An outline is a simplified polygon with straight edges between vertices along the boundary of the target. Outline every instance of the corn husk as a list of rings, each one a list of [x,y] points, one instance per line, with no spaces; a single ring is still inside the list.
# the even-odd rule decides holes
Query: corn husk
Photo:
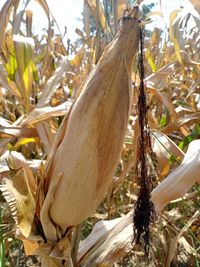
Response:
[[[157,211],[159,212],[171,201],[179,198],[184,196],[189,189],[196,183],[200,183],[200,178],[199,174],[200,170],[200,140],[195,140],[190,143],[188,149],[182,162],[180,166],[179,166],[164,179],[152,192],[152,200],[154,204]]]
[[[59,226],[61,233],[65,231],[67,227],[79,224],[93,213],[101,201],[111,183],[120,155],[126,131],[129,114],[130,104],[131,73],[132,63],[137,52],[138,42],[138,19],[124,19],[120,30],[116,37],[113,41],[105,50],[97,65],[85,83],[81,94],[69,113],[65,118],[59,132],[46,167],[44,180],[40,192],[39,204],[41,207],[40,217],[44,232],[48,240],[54,241],[59,239],[58,231],[55,225]]]

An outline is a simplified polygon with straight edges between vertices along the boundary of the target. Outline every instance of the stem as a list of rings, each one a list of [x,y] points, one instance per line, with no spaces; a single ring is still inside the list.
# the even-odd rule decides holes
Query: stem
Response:
[[[78,224],[80,225],[75,226],[72,240],[72,246],[71,244],[72,250],[71,248],[72,259],[74,266],[75,267],[79,266],[77,264],[77,257],[79,245],[81,232],[82,226],[82,224]]]
[[[3,232],[1,228],[2,220],[2,215],[0,210],[0,267],[5,267],[5,245],[3,236]]]

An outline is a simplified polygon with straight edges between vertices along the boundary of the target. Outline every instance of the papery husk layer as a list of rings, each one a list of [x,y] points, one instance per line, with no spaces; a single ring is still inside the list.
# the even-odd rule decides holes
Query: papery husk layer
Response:
[[[106,48],[96,67],[86,81],[81,94],[76,102],[73,106],[68,116],[65,117],[51,153],[51,157],[47,164],[44,183],[41,189],[46,188],[39,194],[45,199],[40,212],[41,222],[47,239],[54,241],[59,238],[57,235],[56,224],[63,231],[70,226],[79,224],[93,213],[102,199],[111,183],[120,155],[127,127],[130,105],[131,71],[134,58],[137,52],[138,44],[138,35],[139,23],[137,19],[127,18],[123,20],[121,28],[118,34],[111,44]]]

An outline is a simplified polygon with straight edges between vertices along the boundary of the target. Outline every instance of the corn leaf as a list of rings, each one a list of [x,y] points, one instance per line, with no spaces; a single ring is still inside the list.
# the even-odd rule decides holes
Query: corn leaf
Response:
[[[184,196],[191,187],[196,183],[200,183],[200,178],[199,174],[200,168],[200,163],[199,165],[200,159],[199,155],[200,149],[200,140],[195,140],[189,144],[189,146],[184,158],[180,166],[179,166],[164,179],[152,192],[152,201],[153,201],[157,211],[160,211],[171,201]]]
[[[21,86],[21,94],[25,101],[25,105],[26,110],[29,110],[30,106],[30,97],[32,89],[33,81],[33,61],[34,45],[34,41],[33,39],[29,37],[24,37],[19,35],[15,35],[13,36],[15,51],[17,64],[18,78]]]

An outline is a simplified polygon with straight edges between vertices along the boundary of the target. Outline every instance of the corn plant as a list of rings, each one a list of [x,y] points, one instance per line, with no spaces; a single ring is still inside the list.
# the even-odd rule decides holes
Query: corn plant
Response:
[[[22,6],[20,1],[7,0],[0,12],[0,91],[1,95],[0,110],[0,162],[1,202],[12,214],[13,219],[5,220],[5,215],[1,212],[0,233],[1,255],[1,267],[7,263],[7,238],[11,224],[16,238],[22,240],[26,254],[40,256],[42,266],[129,266],[146,266],[143,247],[133,242],[133,214],[140,183],[137,176],[138,158],[138,144],[141,139],[140,115],[138,118],[139,77],[136,56],[138,51],[139,29],[155,18],[153,13],[143,20],[137,6],[129,10],[127,1],[84,1],[84,31],[76,30],[79,40],[73,44],[69,41],[65,47],[61,35],[54,35],[52,25],[56,23],[45,0],[38,1],[49,22],[47,32],[40,40],[32,31],[32,21],[35,15],[28,7],[30,1],[25,1]],[[169,23],[169,32],[156,28],[144,40],[144,87],[147,99],[146,118],[152,150],[145,144],[147,170],[154,170],[152,181],[154,188],[150,196],[158,215],[158,220],[150,228],[151,238],[149,259],[153,266],[168,266],[182,262],[198,267],[199,257],[199,147],[199,52],[199,15],[193,11],[189,13],[181,9],[172,11]],[[200,11],[198,1],[190,0],[197,12]],[[195,26],[188,27],[190,19]],[[136,3],[142,6],[141,0]],[[163,16],[162,11],[156,14]],[[9,208],[4,204],[7,200]]]

